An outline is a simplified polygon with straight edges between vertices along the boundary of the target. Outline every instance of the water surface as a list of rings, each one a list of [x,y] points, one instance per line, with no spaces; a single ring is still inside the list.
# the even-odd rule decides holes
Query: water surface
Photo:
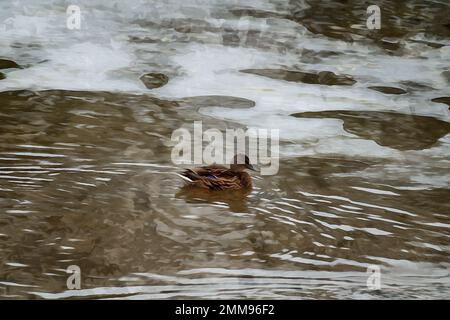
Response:
[[[65,1],[25,1],[1,4],[0,19],[13,18],[0,37],[0,57],[17,63],[3,62],[0,85],[0,297],[8,298],[253,298],[300,299],[348,298],[449,298],[450,200],[449,71],[449,5],[440,1],[381,2],[383,28],[375,33],[365,30],[365,2],[269,1],[172,1],[82,2],[82,30],[65,29]],[[254,187],[251,193],[186,192],[175,173],[183,168],[171,163],[172,132],[200,120],[206,128],[280,128],[280,172],[272,176],[253,175]],[[82,290],[66,290],[67,266],[79,265],[82,273]],[[381,266],[382,290],[370,291],[366,286],[368,265]],[[165,75],[163,83],[153,89],[139,79],[149,73]]]

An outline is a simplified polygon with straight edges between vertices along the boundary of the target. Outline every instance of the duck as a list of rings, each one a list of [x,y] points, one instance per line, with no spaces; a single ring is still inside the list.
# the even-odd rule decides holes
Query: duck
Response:
[[[179,174],[178,175],[186,182],[187,186],[200,188],[217,191],[222,190],[229,190],[252,189],[252,179],[247,170],[257,171],[251,163],[247,155],[241,154],[236,154],[233,158],[230,168],[218,165],[212,165],[191,169],[187,169]]]

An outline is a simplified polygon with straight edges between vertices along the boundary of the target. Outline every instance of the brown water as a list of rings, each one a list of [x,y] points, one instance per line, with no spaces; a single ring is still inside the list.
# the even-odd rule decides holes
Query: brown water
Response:
[[[250,195],[211,193],[180,193],[181,181],[172,173],[181,170],[170,163],[170,133],[190,120],[202,120],[205,124],[225,127],[234,125],[199,116],[189,104],[164,101],[152,97],[105,93],[50,91],[34,93],[23,91],[1,93],[1,218],[0,223],[2,262],[0,269],[5,297],[123,297],[148,298],[200,297],[259,298],[339,298],[376,296],[380,298],[445,297],[448,292],[449,191],[446,187],[419,191],[397,188],[403,186],[401,179],[371,178],[369,173],[389,164],[363,159],[301,157],[281,160],[279,175],[254,178],[254,189]],[[373,294],[365,288],[367,264],[382,265],[383,291]],[[72,264],[80,266],[82,273],[82,291],[66,291],[66,267]]]
[[[90,20],[89,27],[73,35],[49,22],[44,39],[24,36],[17,30],[1,39],[1,55],[17,61],[23,69],[3,60],[0,87],[0,299],[28,298],[238,298],[313,299],[336,298],[450,298],[450,156],[448,97],[448,6],[438,1],[412,1],[404,5],[381,1],[386,26],[379,33],[365,31],[360,18],[367,4],[363,1],[337,1],[321,4],[317,1],[272,1],[248,4],[211,2],[210,7],[195,2],[181,11],[186,18],[174,16],[181,4],[170,0],[158,7],[160,16],[135,17],[136,7],[113,9],[91,1],[99,20]],[[183,182],[174,174],[185,168],[171,163],[172,131],[181,127],[191,128],[194,121],[202,120],[204,130],[256,126],[280,128],[280,171],[271,177],[252,173],[254,187],[250,194],[182,190]],[[66,268],[72,264],[81,267],[81,290],[68,290]],[[371,291],[366,286],[368,265],[381,267],[381,290]],[[258,29],[262,24],[251,24],[246,32],[231,23],[242,16],[264,22],[264,32]],[[119,45],[110,44],[109,32],[117,32],[116,41],[135,53],[129,66]],[[63,8],[65,4],[50,0],[47,8],[29,4],[28,13]],[[151,71],[164,81],[147,76],[145,87],[138,78]],[[213,24],[214,18],[226,21],[219,27]],[[86,36],[89,42],[78,44]]]

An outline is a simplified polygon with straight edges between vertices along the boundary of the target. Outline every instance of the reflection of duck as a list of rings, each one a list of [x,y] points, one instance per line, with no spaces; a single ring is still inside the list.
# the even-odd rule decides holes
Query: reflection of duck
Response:
[[[227,190],[250,189],[252,186],[252,181],[250,175],[244,170],[248,169],[256,171],[250,163],[249,159],[246,155],[240,154],[234,155],[234,157],[229,169],[225,167],[216,165],[208,166],[192,169],[187,169],[180,174],[180,177],[186,181],[188,186],[197,187],[212,190]]]
[[[195,204],[209,204],[215,206],[220,206],[227,205],[230,211],[235,212],[248,212],[247,202],[248,200],[247,196],[251,193],[251,188],[234,190],[229,190],[226,192],[219,192],[212,190],[204,188],[191,187],[188,185],[179,190],[179,191],[175,196],[176,198],[183,199],[188,203]]]

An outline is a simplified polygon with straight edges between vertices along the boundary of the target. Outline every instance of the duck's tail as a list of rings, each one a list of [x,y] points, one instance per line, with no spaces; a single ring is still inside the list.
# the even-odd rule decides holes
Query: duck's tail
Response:
[[[191,183],[199,179],[200,178],[196,172],[192,170],[188,169],[181,173],[174,173],[181,178],[186,182]]]
[[[186,182],[188,183],[192,183],[193,181],[193,180],[179,173],[173,173],[182,179]]]

